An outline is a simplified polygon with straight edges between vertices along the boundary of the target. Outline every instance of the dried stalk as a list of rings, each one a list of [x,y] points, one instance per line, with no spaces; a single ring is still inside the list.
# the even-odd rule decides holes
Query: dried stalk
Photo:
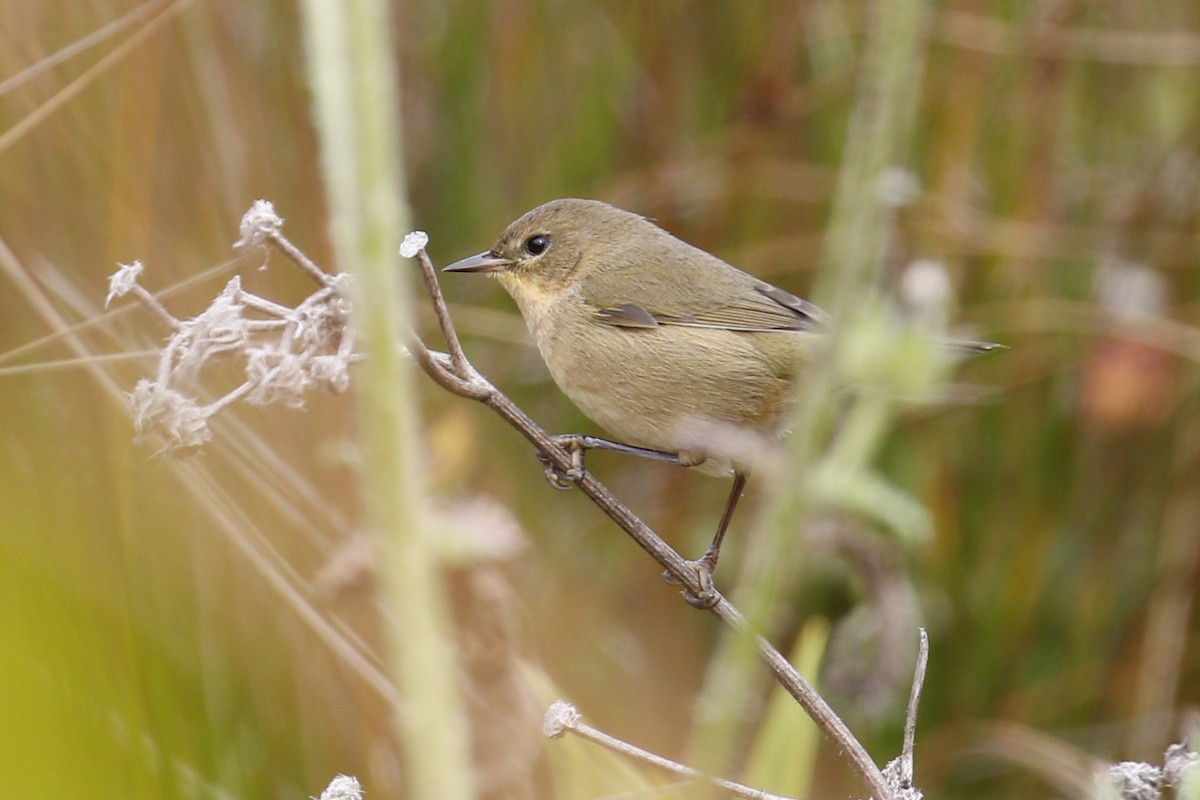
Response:
[[[539,454],[560,474],[567,474],[577,467],[572,455],[479,372],[466,358],[441,292],[434,266],[422,248],[416,254],[425,286],[429,292],[439,326],[448,346],[449,354],[431,350],[414,334],[408,347],[415,360],[434,381],[451,393],[483,403],[529,440]],[[716,600],[707,610],[731,628],[742,633],[750,633],[744,615],[710,585],[703,585],[694,566],[670,546],[586,470],[573,483],[678,582],[686,595],[697,597],[708,591]],[[845,756],[870,787],[874,798],[892,800],[894,793],[864,747],[818,693],[770,643],[760,636],[756,636],[757,647],[762,658],[777,680]]]

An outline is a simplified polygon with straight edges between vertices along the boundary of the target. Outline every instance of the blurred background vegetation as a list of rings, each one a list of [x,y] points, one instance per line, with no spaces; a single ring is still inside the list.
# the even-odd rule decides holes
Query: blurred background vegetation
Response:
[[[183,463],[134,444],[125,392],[150,371],[166,330],[133,302],[102,306],[116,262],[145,261],[144,283],[180,317],[198,313],[235,272],[255,292],[295,303],[312,288],[280,258],[232,257],[239,217],[255,198],[272,199],[292,240],[325,265],[331,259],[297,11],[292,3],[7,0],[0,14],[0,612],[0,769],[12,797],[309,797],[338,772],[358,774],[373,797],[400,797],[403,779],[375,658],[380,624],[404,614],[377,608],[362,529],[352,400],[314,395],[303,410],[237,408],[217,418],[213,443]],[[887,277],[917,258],[942,262],[956,284],[959,321],[1012,349],[965,365],[954,401],[905,416],[880,457],[883,471],[930,507],[937,532],[928,544],[908,548],[854,531],[797,532],[796,546],[812,551],[796,593],[777,599],[790,618],[780,646],[802,637],[825,657],[815,680],[881,763],[895,755],[918,624],[930,628],[932,652],[918,735],[916,783],[937,798],[1083,796],[1093,759],[1158,759],[1200,701],[1200,372],[1200,3],[961,2],[932,8],[910,170],[919,187],[884,258]],[[394,13],[411,211],[440,264],[486,248],[512,217],[554,196],[593,196],[648,215],[676,234],[798,294],[811,288],[851,110],[865,18],[860,3],[531,2],[398,2]],[[528,446],[488,411],[421,381],[429,486],[454,527],[495,543],[492,558],[457,565],[449,580],[478,691],[476,757],[492,776],[527,770],[548,797],[593,797],[646,787],[645,778],[567,743],[538,743],[544,683],[553,682],[594,724],[666,756],[683,754],[716,623],[687,609],[646,558],[578,493],[551,493]],[[595,431],[553,387],[510,301],[491,281],[449,278],[445,286],[474,362],[550,431]],[[728,484],[678,469],[598,455],[589,466],[685,554],[702,551]],[[810,795],[841,797],[863,788],[827,747],[814,766]],[[885,609],[912,638],[881,635],[874,623]],[[725,558],[735,562],[750,515],[737,521]]]

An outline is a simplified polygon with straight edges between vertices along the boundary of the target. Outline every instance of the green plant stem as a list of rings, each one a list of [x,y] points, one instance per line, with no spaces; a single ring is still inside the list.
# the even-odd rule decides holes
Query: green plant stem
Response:
[[[873,292],[888,231],[889,204],[882,201],[880,179],[890,167],[906,167],[923,63],[925,35],[929,12],[926,0],[878,0],[868,5],[868,17],[862,67],[844,155],[832,207],[830,222],[815,293],[816,301],[832,313],[835,319],[846,320],[848,310]]]
[[[369,524],[378,538],[381,560],[377,576],[390,623],[386,630],[388,669],[405,700],[399,731],[410,797],[446,800],[474,797],[469,732],[456,680],[458,675],[448,603],[441,583],[438,554],[423,509],[422,466],[419,461],[414,376],[396,352],[411,317],[406,287],[399,279],[397,250],[402,236],[410,227],[402,199],[399,116],[389,33],[388,4],[383,0],[307,0],[302,4],[315,115],[331,218],[331,231],[338,262],[354,274],[353,298],[356,329],[368,357],[356,375],[364,466],[362,485]]]

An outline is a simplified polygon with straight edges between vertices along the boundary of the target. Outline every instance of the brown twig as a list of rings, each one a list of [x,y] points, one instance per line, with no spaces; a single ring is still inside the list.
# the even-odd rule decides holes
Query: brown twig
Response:
[[[322,286],[329,287],[336,285],[336,277],[326,272],[313,262],[306,254],[277,232],[273,231],[266,234],[267,238],[291,261]]]
[[[919,704],[927,667],[929,646],[928,633],[921,627],[918,653],[906,716],[903,744],[901,755],[900,772],[901,788],[912,787],[914,776],[914,759],[915,731]]]
[[[423,249],[416,254],[423,281],[430,295],[440,328],[451,350],[450,354],[429,350],[415,334],[408,347],[416,361],[434,381],[451,393],[481,402],[489,407],[525,437],[560,474],[569,474],[575,465],[571,454],[471,365],[461,347],[438,283],[434,266]],[[702,580],[694,565],[671,547],[592,475],[586,471],[574,481],[576,486],[678,582],[687,596],[698,597],[706,593],[716,600],[707,609],[729,627],[742,633],[751,633],[741,612]],[[892,800],[894,793],[864,747],[823,699],[778,650],[761,636],[755,636],[759,652],[776,679],[847,758],[867,783],[878,800]]]
[[[677,763],[637,747],[584,723],[574,707],[560,700],[554,702],[546,712],[544,722],[544,734],[551,738],[558,738],[570,732],[588,741],[620,754],[683,777],[706,782],[744,800],[785,800],[780,796],[717,777],[707,776],[697,770]]]
[[[454,371],[460,374],[475,371],[466,358],[436,277],[436,271],[423,247],[416,255],[421,267],[422,279],[431,298],[442,334],[447,343]]]

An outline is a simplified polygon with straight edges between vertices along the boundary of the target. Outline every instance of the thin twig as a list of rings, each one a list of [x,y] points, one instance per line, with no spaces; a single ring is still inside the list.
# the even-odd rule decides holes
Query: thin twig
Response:
[[[830,738],[871,787],[874,797],[881,800],[895,796],[883,775],[863,746],[818,692],[807,682],[781,653],[763,637],[757,636],[756,640],[760,654],[777,681],[796,701],[826,736]],[[733,629],[746,632],[746,620],[739,610],[723,598],[710,611]]]
[[[156,315],[163,323],[174,331],[178,331],[182,326],[182,322],[173,316],[159,300],[152,294],[139,285],[135,285],[131,288],[134,295],[145,307]]]
[[[929,647],[928,634],[924,628],[919,628],[919,649],[906,716],[903,745],[901,756],[901,789],[913,786],[914,772],[914,746],[918,709],[927,667]]]
[[[446,342],[456,372],[463,375],[469,370],[473,370],[466,357],[453,323],[436,277],[436,271],[426,251],[422,248],[417,254],[423,280],[430,295],[441,331]]]
[[[546,712],[543,731],[551,738],[559,738],[569,731],[588,741],[625,756],[635,759],[680,776],[707,782],[736,796],[750,800],[785,800],[780,796],[759,790],[725,779],[706,775],[699,771],[637,747],[584,723],[576,709],[563,701],[555,701]]]
[[[324,287],[336,286],[337,277],[324,271],[287,239],[277,232],[271,232],[266,235],[270,240],[285,256],[291,260],[307,274]]]
[[[280,319],[286,319],[293,313],[293,309],[242,290],[238,292],[238,297],[242,303],[248,307],[253,309]]]
[[[519,407],[478,372],[462,354],[460,359],[430,350],[414,335],[409,348],[418,364],[441,386],[452,393],[484,403],[524,436],[561,474],[567,474],[574,465],[570,453],[558,444]],[[716,599],[708,609],[728,626],[742,633],[749,633],[745,616],[709,585],[704,585],[694,565],[671,547],[588,471],[574,481],[579,489],[659,564],[693,597],[707,593]],[[894,793],[864,747],[818,693],[766,639],[756,636],[757,648],[776,679],[849,760],[854,768],[865,780],[878,800],[892,800]],[[457,343],[458,339],[444,302],[434,268],[422,249],[417,255],[426,287],[429,292],[448,343]]]
[[[247,381],[240,385],[230,392],[203,408],[206,417],[211,417],[221,410],[247,395],[254,389],[254,383]]]

